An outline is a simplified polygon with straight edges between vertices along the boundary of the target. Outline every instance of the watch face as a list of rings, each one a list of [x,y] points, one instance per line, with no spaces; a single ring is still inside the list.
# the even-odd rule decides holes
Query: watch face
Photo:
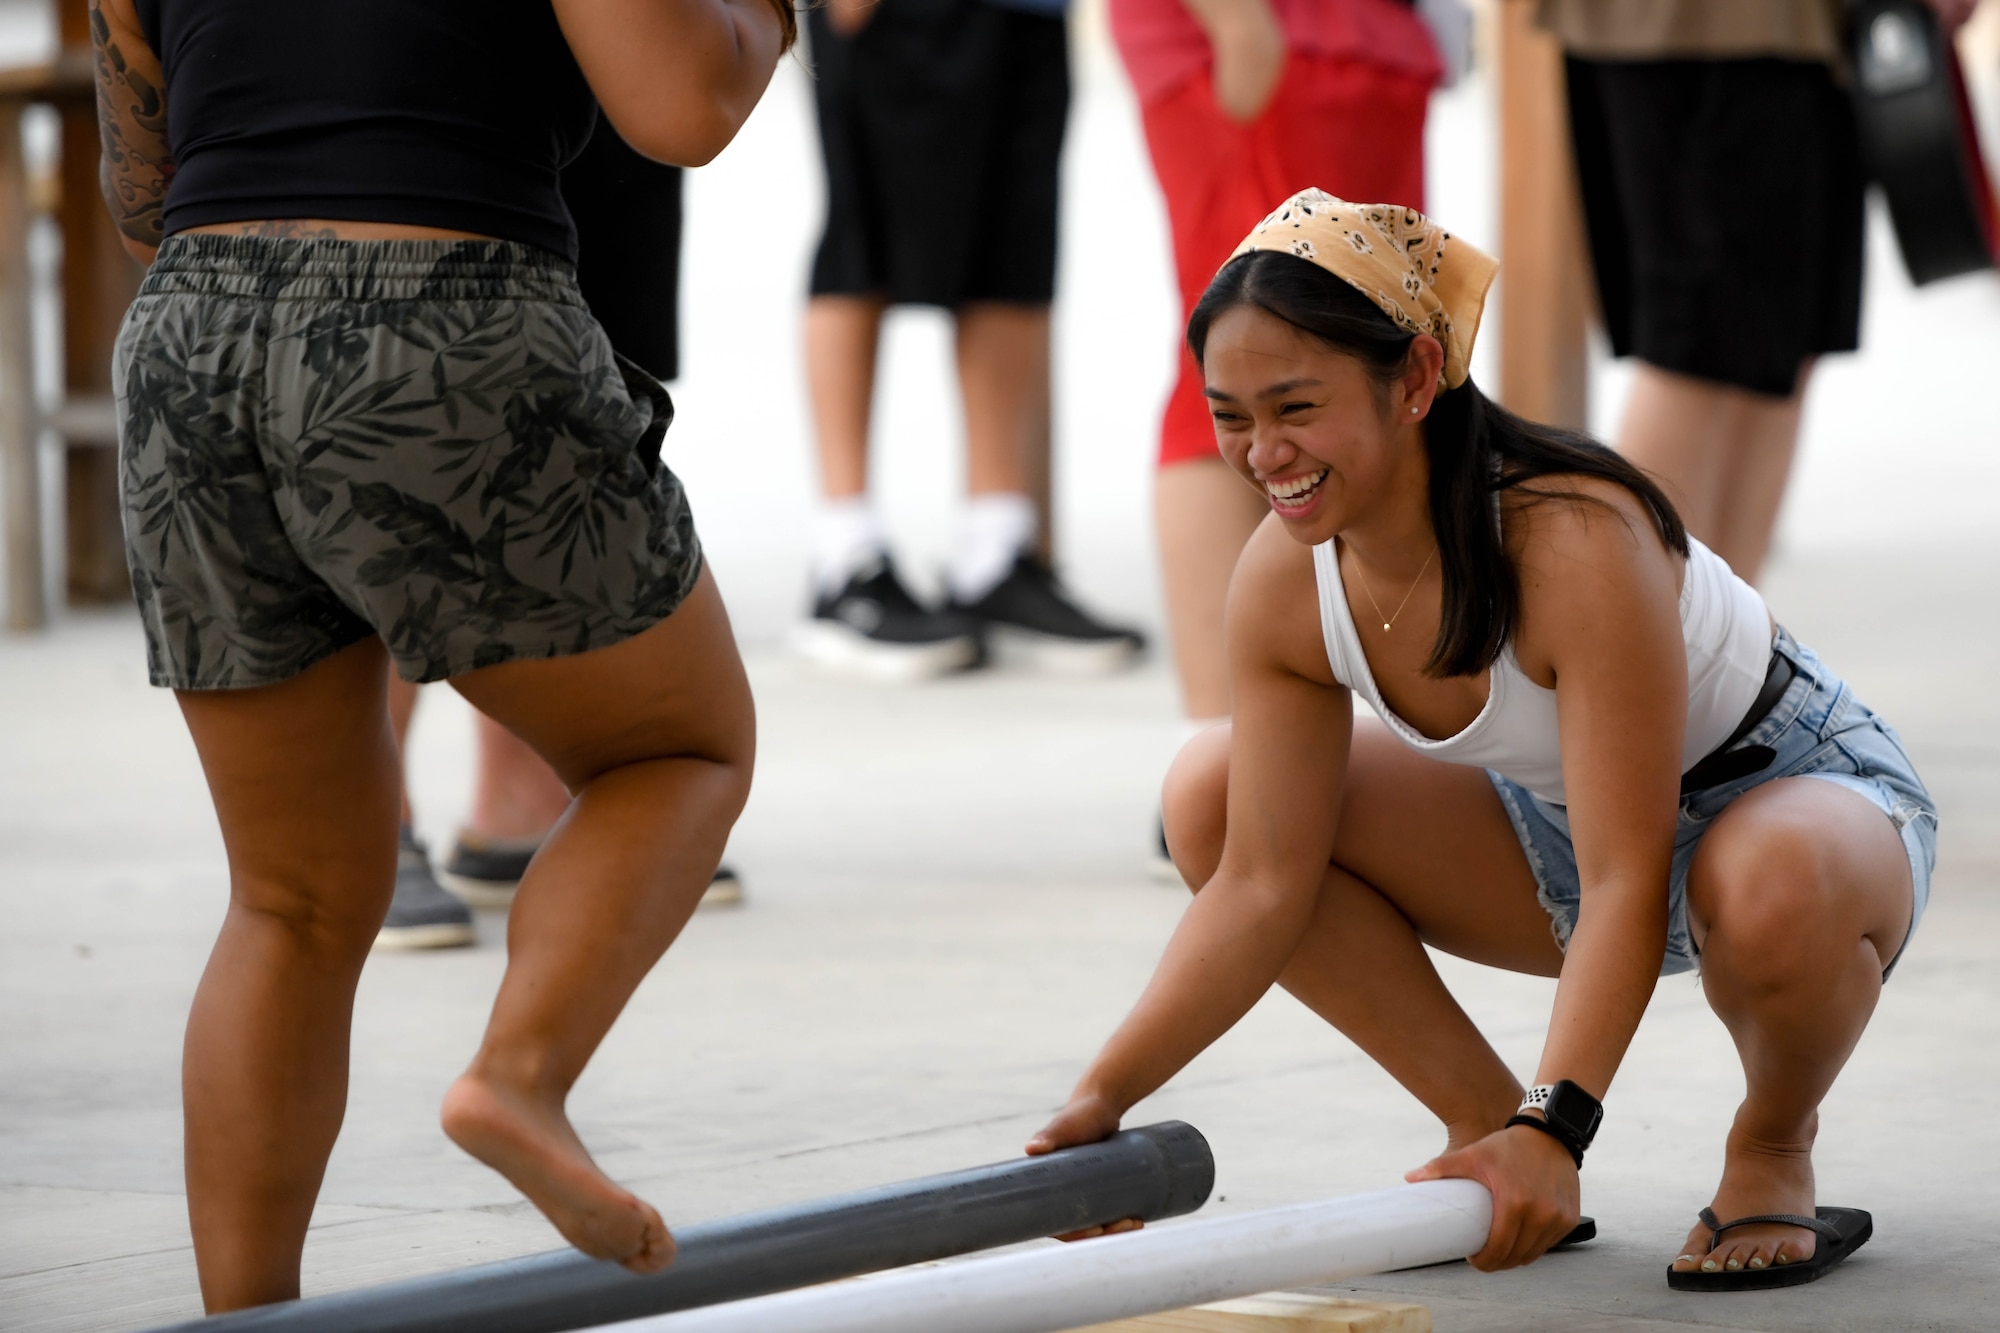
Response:
[[[1602,1107],[1598,1100],[1572,1082],[1565,1080],[1555,1086],[1544,1112],[1550,1122],[1560,1124],[1577,1136],[1583,1146],[1588,1146],[1597,1130],[1602,1116]]]

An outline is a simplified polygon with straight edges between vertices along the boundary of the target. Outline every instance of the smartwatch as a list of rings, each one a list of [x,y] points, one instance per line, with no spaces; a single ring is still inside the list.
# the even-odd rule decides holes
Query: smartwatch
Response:
[[[1579,1167],[1598,1129],[1602,1116],[1602,1103],[1572,1081],[1562,1080],[1552,1085],[1537,1085],[1529,1090],[1508,1126],[1523,1125],[1546,1132],[1563,1144]],[[1541,1111],[1541,1119],[1525,1113],[1532,1110]]]

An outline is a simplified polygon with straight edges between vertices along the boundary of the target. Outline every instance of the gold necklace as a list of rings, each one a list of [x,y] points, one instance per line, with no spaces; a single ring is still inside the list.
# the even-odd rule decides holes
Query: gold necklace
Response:
[[[1392,629],[1394,620],[1399,617],[1413,595],[1416,588],[1421,582],[1437,552],[1437,547],[1434,543],[1433,550],[1427,557],[1418,575],[1395,612],[1383,620],[1383,628],[1386,633]],[[1373,595],[1359,561],[1357,559],[1356,572],[1363,584],[1364,591],[1378,617],[1383,616],[1379,604]]]

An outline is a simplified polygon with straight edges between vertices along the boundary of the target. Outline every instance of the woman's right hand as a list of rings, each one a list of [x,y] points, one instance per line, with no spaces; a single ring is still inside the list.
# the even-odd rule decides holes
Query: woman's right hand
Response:
[[[1079,1092],[1075,1094],[1056,1116],[1028,1141],[1025,1150],[1028,1155],[1042,1155],[1064,1148],[1100,1142],[1118,1131],[1123,1113],[1100,1094]]]
[[[1027,1155],[1042,1155],[1064,1148],[1099,1142],[1117,1132],[1122,1115],[1109,1101],[1095,1094],[1078,1094],[1041,1130],[1030,1139],[1026,1146]],[[1141,1229],[1144,1221],[1137,1218],[1129,1218],[1058,1235],[1055,1239],[1068,1242]]]
[[[1283,73],[1288,50],[1284,32],[1268,0],[1196,0],[1193,6],[1209,34],[1213,50],[1212,84],[1216,103],[1226,117],[1239,124],[1248,124],[1262,114],[1275,93]]]

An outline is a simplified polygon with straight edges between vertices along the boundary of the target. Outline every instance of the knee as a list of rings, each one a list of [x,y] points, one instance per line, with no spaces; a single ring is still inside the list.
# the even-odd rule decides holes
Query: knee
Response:
[[[287,953],[335,962],[359,960],[372,948],[388,908],[397,871],[393,841],[385,855],[358,858],[347,864],[232,871],[229,926],[254,932]]]
[[[1760,991],[1784,989],[1819,968],[1831,943],[1826,871],[1821,850],[1808,830],[1782,826],[1770,830],[1751,845],[1732,848],[1705,877],[1693,906],[1705,925],[1704,970],[1726,973],[1730,983]]]
[[[1197,890],[1213,875],[1220,860],[1225,835],[1229,752],[1231,728],[1226,723],[1198,734],[1183,747],[1169,768],[1162,790],[1162,814],[1168,848],[1177,869],[1190,887]]]

